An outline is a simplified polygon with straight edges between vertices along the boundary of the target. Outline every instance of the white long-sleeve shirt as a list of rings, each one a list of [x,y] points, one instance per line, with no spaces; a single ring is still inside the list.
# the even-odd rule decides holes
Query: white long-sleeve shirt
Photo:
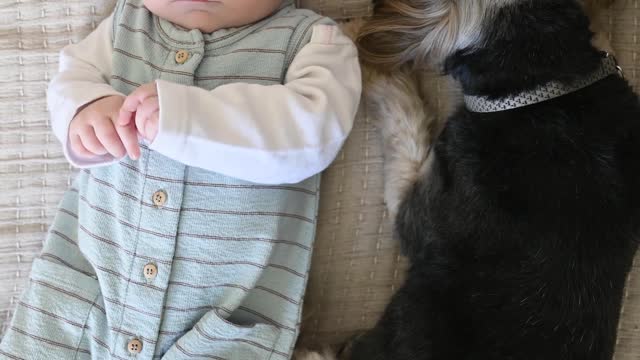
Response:
[[[160,106],[160,122],[159,133],[150,147],[161,154],[190,166],[195,166],[251,182],[270,184],[299,182],[324,170],[335,158],[351,130],[361,92],[361,76],[355,44],[335,26],[318,25],[313,28],[312,40],[301,49],[289,67],[283,85],[267,86],[243,83],[233,83],[220,86],[210,91],[160,80],[156,81]],[[75,167],[90,167],[108,165],[118,160],[107,154],[90,158],[80,157],[71,150],[68,135],[69,125],[81,106],[102,97],[120,94],[109,85],[112,72],[112,40],[113,18],[109,17],[83,41],[65,48],[60,55],[60,72],[51,82],[48,93],[48,102],[54,132],[63,145],[66,157]]]

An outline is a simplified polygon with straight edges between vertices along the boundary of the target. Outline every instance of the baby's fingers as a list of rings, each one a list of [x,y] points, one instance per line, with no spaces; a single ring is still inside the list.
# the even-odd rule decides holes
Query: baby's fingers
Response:
[[[118,118],[116,122],[116,126],[128,126],[134,121],[134,117],[136,113],[139,102],[137,97],[135,95],[135,90],[132,94],[126,97],[119,111]]]
[[[138,142],[138,138],[136,129],[133,123],[126,126],[116,126],[116,130],[119,136],[121,141],[125,148],[127,153],[132,160],[137,160],[140,156],[140,148]]]
[[[96,135],[93,127],[87,126],[80,130],[78,134],[83,146],[88,150],[95,155],[104,155],[108,153],[107,151],[98,139]]]
[[[133,119],[134,114],[137,112],[138,108],[148,97],[152,97],[157,96],[157,89],[155,83],[149,83],[140,86],[130,94],[126,97],[121,107],[118,119],[117,124],[123,126],[128,125]]]
[[[95,132],[96,136],[101,143],[108,152],[117,159],[124,157],[126,153],[125,148],[122,143],[120,139],[119,135],[116,131],[112,122],[110,121],[102,121],[104,122],[99,122],[94,125]]]
[[[117,120],[116,121],[116,125],[119,126],[128,126],[132,121],[134,117],[135,111],[135,110],[131,111],[121,108],[118,114]]]
[[[147,140],[152,141],[151,134],[148,132],[151,130],[152,124],[150,124],[153,120],[152,116],[159,111],[159,104],[157,96],[151,96],[143,101],[143,103],[138,107],[135,118],[136,127],[139,133]],[[155,134],[153,137],[155,138]]]
[[[70,133],[69,138],[70,146],[73,153],[81,157],[88,158],[94,157],[95,155],[84,147],[81,140],[79,135],[76,134],[72,135]]]

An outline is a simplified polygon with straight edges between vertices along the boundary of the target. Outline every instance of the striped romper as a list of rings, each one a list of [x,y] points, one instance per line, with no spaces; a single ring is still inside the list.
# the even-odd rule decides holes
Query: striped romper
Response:
[[[143,144],[141,157],[135,161],[124,158],[109,165],[82,170],[64,196],[40,257],[33,264],[30,283],[20,300],[14,318],[0,346],[0,359],[240,359],[289,359],[297,336],[314,237],[318,197],[319,179],[317,175],[294,185],[257,185],[176,161]],[[255,24],[208,34],[181,29],[151,14],[139,0],[119,0],[114,13],[112,88],[127,95],[140,85],[159,79],[209,90],[236,81],[265,85],[280,84],[295,54],[310,40],[312,26],[333,23],[309,11],[295,9],[288,0],[276,14]],[[239,50],[269,48],[272,57],[264,53]],[[180,61],[178,54],[186,54],[185,61]]]

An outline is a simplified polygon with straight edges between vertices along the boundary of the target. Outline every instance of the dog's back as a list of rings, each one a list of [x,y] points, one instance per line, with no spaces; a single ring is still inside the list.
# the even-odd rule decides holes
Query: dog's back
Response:
[[[453,327],[459,329],[471,359],[609,359],[613,348],[622,292],[636,247],[640,202],[640,106],[626,83],[617,77],[611,77],[587,89],[555,100],[508,112],[477,114],[461,111],[450,120],[436,145],[433,175],[410,200],[403,215],[411,220],[400,222],[399,229],[404,238],[426,244],[422,254],[412,260],[415,267],[433,267],[433,261],[446,263],[447,279],[456,290],[448,295],[462,298],[451,311],[462,315]],[[414,213],[428,213],[430,220],[421,222]]]

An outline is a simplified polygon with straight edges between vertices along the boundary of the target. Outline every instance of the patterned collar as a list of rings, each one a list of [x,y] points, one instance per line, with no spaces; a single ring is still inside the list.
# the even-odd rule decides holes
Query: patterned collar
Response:
[[[514,109],[547,101],[577,91],[595,83],[611,75],[618,74],[623,77],[622,70],[617,64],[615,58],[605,52],[601,65],[596,71],[573,83],[564,83],[553,81],[532,90],[502,98],[492,99],[482,96],[465,96],[464,99],[467,109],[472,112],[481,113],[499,112]]]

